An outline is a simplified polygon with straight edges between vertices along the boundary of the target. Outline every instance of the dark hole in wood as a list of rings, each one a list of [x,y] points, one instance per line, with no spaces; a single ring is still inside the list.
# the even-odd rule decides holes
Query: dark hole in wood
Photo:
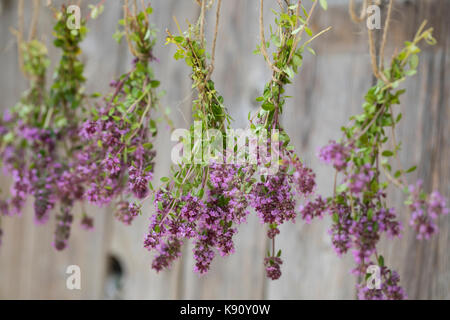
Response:
[[[105,299],[122,299],[123,280],[125,274],[123,264],[117,256],[110,254],[107,258],[107,271],[105,285],[104,289]]]
[[[121,263],[117,257],[113,255],[109,255],[108,258],[108,275],[112,275],[112,274],[117,276],[122,277],[124,272],[123,268]]]

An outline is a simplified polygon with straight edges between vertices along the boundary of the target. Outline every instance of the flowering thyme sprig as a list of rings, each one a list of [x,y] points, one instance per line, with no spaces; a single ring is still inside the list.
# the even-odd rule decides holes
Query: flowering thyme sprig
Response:
[[[395,138],[395,128],[401,119],[401,114],[395,116],[394,106],[400,103],[399,97],[406,91],[396,89],[407,77],[415,74],[419,61],[418,54],[420,50],[418,46],[424,40],[431,45],[435,44],[431,28],[425,31],[425,22],[419,29],[413,41],[405,43],[405,47],[393,57],[390,67],[380,71],[378,83],[369,90],[366,96],[362,114],[352,117],[353,124],[343,128],[344,138],[337,142],[333,141],[327,146],[321,149],[319,156],[322,161],[334,166],[336,172],[334,194],[328,201],[328,206],[333,222],[330,232],[335,250],[340,255],[352,249],[357,267],[353,270],[356,274],[361,275],[364,282],[357,285],[359,299],[401,299],[407,297],[404,291],[399,285],[399,277],[397,273],[388,269],[384,264],[383,256],[379,255],[376,246],[382,234],[386,233],[390,238],[400,236],[402,228],[394,209],[389,207],[386,201],[386,191],[391,184],[406,190],[410,195],[409,205],[414,211],[410,224],[419,232],[419,238],[427,237],[436,231],[433,221],[439,216],[448,213],[445,201],[439,193],[435,192],[427,197],[419,185],[407,189],[404,175],[415,170],[415,166],[405,171],[398,162],[399,169],[392,174],[393,165],[390,160],[396,156],[401,147]],[[368,269],[369,265],[378,265],[381,269],[381,288],[368,289],[364,281],[369,276]],[[343,175],[342,185],[336,183],[338,173]],[[387,179],[383,181],[381,174],[382,169]],[[386,147],[391,140],[392,148]],[[391,137],[387,134],[392,131]]]
[[[89,187],[87,191],[87,199],[95,204],[104,205],[117,200],[115,216],[128,225],[140,212],[140,205],[129,201],[131,197],[143,200],[148,196],[152,187],[150,181],[153,177],[155,152],[153,145],[154,140],[157,134],[157,123],[162,120],[157,115],[159,99],[156,89],[160,83],[156,78],[150,64],[157,59],[153,56],[153,49],[156,42],[156,29],[149,23],[149,17],[153,10],[150,6],[143,9],[139,12],[130,14],[127,1],[124,7],[124,18],[120,22],[124,29],[116,33],[114,37],[119,41],[125,35],[130,51],[135,56],[130,71],[110,83],[114,91],[105,97],[102,107],[91,109],[91,118],[84,123],[79,134],[87,144],[83,150],[83,163],[80,169],[86,177],[91,177]]]
[[[269,226],[268,236],[272,243],[265,261],[267,276],[274,280],[281,276],[281,249],[277,252],[275,248],[275,237],[280,233],[279,226],[286,221],[295,222],[296,214],[296,195],[308,198],[313,194],[315,187],[315,174],[300,159],[293,151],[293,146],[289,144],[290,138],[280,124],[280,118],[287,98],[285,94],[285,86],[290,83],[303,64],[303,50],[307,49],[314,53],[312,49],[307,46],[317,37],[330,29],[330,27],[314,35],[309,28],[309,23],[318,1],[314,1],[311,8],[308,12],[299,2],[292,4],[288,0],[284,5],[280,5],[280,12],[274,11],[276,28],[271,28],[270,41],[266,43],[264,34],[263,11],[263,0],[260,1],[260,31],[261,43],[256,52],[262,54],[272,71],[272,79],[266,84],[263,95],[256,100],[261,103],[260,111],[250,120],[250,126],[256,137],[262,130],[273,131],[269,139],[272,149],[272,153],[279,149],[279,154],[276,160],[280,162],[277,172],[263,175],[252,181],[254,185],[249,195],[251,205],[256,211],[261,221]],[[308,200],[306,204],[300,207],[300,214],[308,224],[313,217],[321,216],[325,205],[325,201],[318,197],[315,201]],[[258,160],[258,166],[267,167],[267,159],[259,153]],[[271,59],[267,51],[269,44],[275,45],[275,50]],[[308,40],[301,42],[304,31],[309,36]],[[278,144],[279,148],[273,148],[274,144]]]

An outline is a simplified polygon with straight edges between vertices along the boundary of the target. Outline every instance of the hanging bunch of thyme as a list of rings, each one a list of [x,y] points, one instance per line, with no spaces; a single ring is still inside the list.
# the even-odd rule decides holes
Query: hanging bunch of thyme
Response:
[[[421,25],[412,41],[405,42],[404,48],[393,56],[389,67],[384,68],[383,58],[385,45],[393,3],[390,1],[378,62],[372,31],[369,29],[369,35],[373,72],[378,81],[366,94],[362,114],[351,117],[352,124],[343,128],[344,138],[337,142],[333,141],[321,150],[319,156],[322,161],[333,166],[336,170],[333,196],[328,199],[328,210],[332,217],[333,223],[330,232],[334,249],[339,256],[351,250],[357,266],[353,271],[362,280],[357,285],[359,299],[403,299],[407,295],[399,284],[400,278],[397,272],[386,266],[383,256],[378,253],[377,246],[382,234],[387,234],[389,238],[398,237],[401,233],[402,227],[398,219],[395,209],[390,207],[386,201],[387,189],[391,185],[401,188],[410,196],[407,202],[413,213],[410,222],[411,227],[417,231],[419,239],[428,238],[438,230],[435,222],[438,217],[449,212],[444,198],[436,191],[428,195],[422,190],[420,182],[408,187],[406,182],[405,175],[415,170],[415,166],[407,170],[403,169],[398,157],[401,144],[396,141],[395,129],[402,117],[401,113],[396,114],[395,106],[400,103],[400,97],[406,91],[397,87],[410,76],[416,74],[419,61],[420,45],[425,40],[430,46],[436,43],[432,34],[433,28],[426,29],[426,21]],[[371,274],[368,269],[372,266],[380,267],[381,282],[379,287],[371,288],[365,284]],[[396,158],[398,167],[394,172],[392,160]],[[338,173],[344,177],[338,185]],[[386,179],[381,178],[384,171]],[[366,1],[365,6],[372,4]]]
[[[81,50],[80,45],[87,33],[86,21],[82,18],[79,29],[69,29],[66,22],[70,17],[65,6],[61,6],[61,10],[55,10],[54,45],[61,50],[62,54],[58,65],[55,70],[54,77],[49,94],[48,106],[41,132],[36,133],[35,141],[39,141],[39,150],[36,162],[36,180],[38,184],[37,190],[39,194],[35,196],[35,205],[36,219],[43,224],[48,218],[50,210],[58,203],[60,212],[56,217],[57,224],[55,234],[54,246],[58,250],[63,250],[67,245],[73,220],[73,207],[76,201],[82,201],[84,192],[84,179],[78,170],[79,164],[79,157],[82,144],[78,134],[80,124],[86,111],[87,97],[84,91],[84,66],[80,59]],[[91,220],[86,214],[82,212],[82,225],[89,225]]]
[[[19,102],[13,107],[5,112],[4,116],[0,120],[0,163],[5,173],[12,175],[13,181],[9,199],[0,199],[0,217],[5,216],[20,215],[28,195],[36,195],[39,191],[39,187],[36,181],[34,168],[36,165],[39,146],[37,142],[29,139],[30,135],[42,129],[45,121],[45,116],[47,109],[48,94],[46,90],[46,77],[47,69],[50,63],[46,46],[36,38],[36,33],[39,11],[39,3],[34,0],[33,18],[30,27],[28,40],[24,40],[24,4],[22,0],[18,4],[18,12],[19,28],[13,32],[17,39],[19,66],[24,76],[29,82],[29,89],[24,92]],[[0,220],[0,238],[2,233]]]
[[[27,43],[20,42],[20,62],[26,75],[31,79],[31,87],[19,104],[12,109],[4,120],[9,128],[3,139],[2,156],[5,167],[12,173],[13,181],[9,210],[11,214],[20,211],[29,195],[34,197],[34,215],[36,224],[43,224],[47,222],[53,209],[58,205],[60,212],[56,217],[56,227],[53,245],[58,250],[66,249],[73,219],[72,209],[76,201],[83,201],[85,178],[80,167],[82,142],[77,134],[86,109],[87,97],[84,92],[84,66],[80,59],[80,42],[85,38],[87,31],[85,20],[81,20],[79,29],[69,29],[66,22],[71,17],[64,5],[60,10],[53,9],[56,22],[54,26],[54,44],[62,53],[59,63],[55,70],[52,85],[47,93],[45,86],[45,75],[49,62],[45,46],[33,38]],[[81,222],[83,227],[92,228],[92,220],[83,212]],[[19,5],[19,16],[23,18],[23,1]],[[33,22],[37,23],[36,8]],[[35,8],[39,7],[39,2],[35,0]],[[19,32],[19,40],[23,33]]]
[[[232,164],[223,164],[227,154],[222,152],[226,142],[231,119],[224,105],[223,97],[219,95],[211,78],[213,67],[215,46],[220,12],[221,0],[217,2],[216,25],[211,58],[207,52],[204,32],[207,1],[203,0],[199,3],[201,7],[200,17],[197,23],[189,25],[188,30],[176,36],[168,32],[167,42],[177,45],[175,59],[183,59],[192,70],[191,78],[198,97],[193,102],[192,110],[194,122],[186,136],[182,137],[183,159],[173,170],[171,178],[166,177],[162,178],[163,186],[157,190],[154,200],[156,211],[152,218],[145,244],[149,250],[159,252],[151,265],[155,270],[159,271],[170,266],[174,260],[181,255],[181,246],[186,239],[193,239],[194,245],[195,271],[202,274],[207,272],[217,250],[223,257],[234,252],[233,237],[237,231],[236,226],[244,221],[248,213],[243,178],[247,169],[243,166]]]
[[[134,57],[131,70],[110,83],[113,92],[105,96],[103,104],[91,110],[91,117],[84,123],[80,133],[83,140],[86,144],[84,149],[85,161],[83,168],[86,174],[92,178],[86,194],[88,201],[102,206],[115,200],[115,216],[127,225],[140,213],[141,204],[131,200],[132,197],[141,200],[145,199],[150,193],[156,153],[153,143],[157,133],[157,124],[165,115],[157,117],[159,98],[156,90],[160,83],[155,77],[150,63],[157,60],[153,54],[153,49],[156,43],[156,30],[149,20],[153,10],[150,6],[143,7],[139,13],[134,3],[131,9],[125,0],[124,11],[124,18],[118,23],[123,26],[123,30],[116,33],[114,37],[119,41],[124,36],[127,42],[129,50]]]
[[[267,152],[259,153],[257,165],[264,168],[276,161],[276,170],[272,170],[255,177],[252,182],[253,186],[249,194],[250,204],[256,211],[262,223],[269,225],[268,237],[271,241],[271,248],[268,252],[265,262],[267,276],[275,280],[281,276],[281,250],[276,251],[275,244],[275,237],[280,233],[279,226],[287,221],[295,222],[297,215],[296,196],[307,199],[306,203],[298,209],[302,219],[309,223],[313,217],[321,216],[326,202],[320,197],[312,201],[308,199],[314,194],[315,186],[315,175],[311,169],[307,167],[295,153],[288,134],[282,127],[280,121],[287,97],[285,91],[286,85],[290,84],[302,66],[304,50],[315,53],[308,45],[316,38],[330,29],[328,28],[314,35],[309,26],[313,14],[318,2],[313,0],[309,11],[303,6],[301,2],[279,1],[280,11],[273,11],[276,16],[275,21],[276,28],[271,27],[270,41],[266,42],[264,33],[263,10],[263,0],[260,0],[260,33],[261,43],[256,52],[263,55],[272,72],[272,78],[265,86],[263,95],[256,100],[262,104],[258,112],[251,118],[249,113],[250,127],[256,137],[263,132],[270,134],[268,149],[272,149],[272,156],[264,158]],[[272,44],[275,48],[271,59],[266,49]],[[326,8],[326,2],[321,1],[322,7]],[[302,41],[305,34],[309,39]]]

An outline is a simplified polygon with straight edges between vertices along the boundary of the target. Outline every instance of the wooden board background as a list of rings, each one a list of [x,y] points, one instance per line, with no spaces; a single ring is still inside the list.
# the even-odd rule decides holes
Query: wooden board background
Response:
[[[327,232],[330,222],[328,218],[309,225],[300,222],[283,226],[279,244],[284,253],[283,277],[274,283],[265,279],[262,259],[267,245],[264,232],[254,215],[241,227],[234,256],[216,259],[209,274],[201,278],[192,272],[192,245],[183,248],[184,255],[170,271],[157,274],[150,268],[151,256],[141,245],[152,209],[148,204],[144,214],[130,228],[114,221],[110,208],[90,209],[95,218],[96,230],[92,234],[74,226],[69,249],[62,253],[55,252],[51,246],[54,220],[42,227],[33,226],[31,200],[22,218],[2,219],[5,233],[0,251],[0,299],[100,299],[104,298],[143,299],[316,299],[351,299],[355,297],[353,276],[348,273],[353,263],[350,255],[339,260],[332,250]],[[347,0],[329,0],[330,10],[317,14],[313,22],[314,31],[332,25],[334,29],[313,44],[318,57],[307,56],[301,74],[289,90],[292,96],[282,120],[299,153],[316,172],[320,192],[328,196],[332,188],[332,170],[317,162],[317,149],[339,134],[339,128],[346,123],[349,116],[359,111],[365,93],[371,82],[371,72],[364,26],[351,23],[347,11]],[[417,164],[419,169],[412,178],[423,178],[426,188],[437,188],[449,199],[450,157],[449,105],[450,93],[450,20],[450,0],[397,0],[386,54],[387,58],[406,40],[410,39],[423,19],[429,19],[435,30],[438,46],[426,48],[422,56],[419,73],[404,84],[408,90],[399,108],[405,112],[398,134],[403,143],[401,158],[407,167]],[[270,76],[262,57],[251,54],[258,41],[258,0],[224,0],[216,61],[214,80],[239,128],[245,127],[248,112],[256,110],[255,99]],[[450,218],[441,218],[439,235],[427,242],[419,242],[407,228],[403,239],[380,245],[387,263],[398,270],[410,298],[429,299],[450,299]],[[125,71],[131,62],[125,44],[117,45],[111,38],[122,14],[119,0],[107,0],[104,14],[98,20],[89,22],[90,33],[83,46],[83,59],[86,63],[87,90],[105,92],[110,79]],[[160,62],[155,65],[155,71],[167,93],[161,102],[170,108],[177,127],[186,127],[190,119],[191,86],[188,68],[172,59],[174,48],[165,45],[161,36],[155,53]],[[0,0],[0,109],[4,110],[15,103],[26,86],[18,68],[15,42],[8,28],[17,24],[17,0]],[[173,15],[183,22],[187,19],[194,21],[200,11],[193,1],[154,0],[153,22],[163,32],[167,28],[174,30]],[[170,163],[170,138],[167,131],[161,129],[157,144],[158,155],[155,181],[167,174]],[[66,267],[73,264],[80,265],[82,273],[82,290],[66,290]],[[39,33],[51,48],[52,13],[42,5]],[[391,202],[398,208],[402,221],[407,224],[408,212],[401,207],[402,193],[392,189]],[[266,0],[265,23],[273,20],[269,8],[277,2]],[[112,259],[120,264],[123,272],[120,277],[110,268]],[[214,25],[214,12],[208,15],[207,26],[211,30]],[[59,56],[57,51],[50,48],[53,68]],[[30,17],[31,0],[26,0],[26,22]],[[0,185],[7,190],[8,178],[1,174]],[[84,1],[82,12],[87,13],[86,4],[92,1]]]

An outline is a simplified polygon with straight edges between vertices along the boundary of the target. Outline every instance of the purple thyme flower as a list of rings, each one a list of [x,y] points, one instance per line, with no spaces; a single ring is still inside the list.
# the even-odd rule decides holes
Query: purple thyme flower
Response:
[[[89,215],[84,214],[81,221],[81,227],[85,230],[86,230],[90,231],[94,229],[94,222],[93,218],[88,216]]]
[[[151,172],[144,172],[140,170],[133,166],[129,167],[129,188],[136,198],[140,199],[144,199],[148,195],[149,189],[148,184],[150,180],[151,180],[153,176]]]
[[[330,141],[329,144],[322,148],[319,152],[318,156],[321,161],[327,164],[332,164],[336,170],[341,171],[347,168],[347,160],[350,155],[350,148],[341,143],[337,143],[336,141]]]
[[[281,267],[280,267],[283,262],[282,261],[279,257],[268,257],[264,259],[264,264],[266,268],[266,273],[267,277],[273,280],[278,280],[281,276]]]

